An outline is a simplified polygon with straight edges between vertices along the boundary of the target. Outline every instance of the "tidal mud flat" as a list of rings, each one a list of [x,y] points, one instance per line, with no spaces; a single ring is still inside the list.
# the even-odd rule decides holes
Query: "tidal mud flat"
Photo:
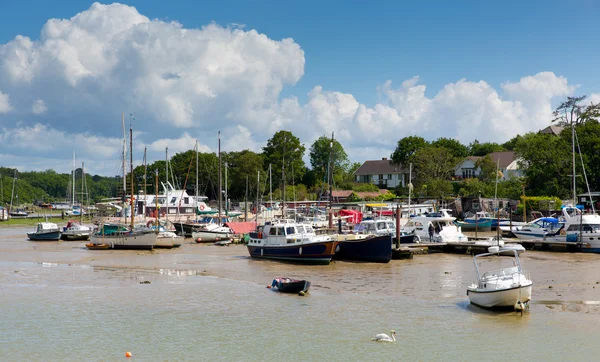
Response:
[[[475,279],[472,257],[468,255],[435,253],[431,254],[420,254],[409,260],[393,260],[387,264],[333,262],[327,266],[310,266],[251,259],[244,245],[217,246],[210,244],[198,244],[187,238],[179,249],[144,251],[122,250],[86,250],[84,242],[34,242],[26,240],[25,229],[11,228],[0,231],[0,263],[6,267],[23,263],[35,263],[48,265],[81,266],[102,269],[110,268],[136,270],[143,280],[152,280],[152,275],[168,273],[211,276],[266,285],[276,276],[286,276],[307,279],[312,282],[312,290],[321,290],[325,292],[339,292],[412,296],[429,300],[439,298],[467,299],[465,293],[466,287]],[[521,263],[534,282],[532,303],[557,311],[600,313],[600,255],[594,254],[527,251],[521,255]]]

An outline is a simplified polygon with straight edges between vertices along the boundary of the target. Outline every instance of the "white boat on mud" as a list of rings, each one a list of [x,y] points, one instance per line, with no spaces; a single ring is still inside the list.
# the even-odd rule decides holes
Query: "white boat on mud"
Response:
[[[230,228],[226,226],[222,226],[216,223],[210,223],[196,229],[192,233],[192,238],[197,242],[213,242],[226,240],[230,240],[233,236],[234,232]]]
[[[533,283],[530,279],[522,270],[517,250],[503,250],[499,248],[493,252],[482,254],[474,256],[474,261],[476,276],[476,283],[470,285],[467,289],[467,294],[472,304],[485,308],[513,308],[516,310],[525,310],[531,300]],[[510,261],[511,265],[498,268],[498,264],[505,264],[506,261]]]
[[[441,209],[440,212],[430,213],[412,217],[406,224],[401,227],[401,231],[406,234],[413,234],[419,237],[422,242],[430,242],[429,231],[429,226],[432,225],[435,231],[431,241],[435,242],[456,243],[465,243],[469,241],[467,236],[463,235],[461,228],[453,223],[457,219],[450,215],[446,209]]]

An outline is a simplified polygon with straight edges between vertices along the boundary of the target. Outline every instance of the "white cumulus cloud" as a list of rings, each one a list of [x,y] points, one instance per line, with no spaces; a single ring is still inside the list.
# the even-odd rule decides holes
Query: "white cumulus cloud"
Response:
[[[70,18],[48,20],[41,30],[39,39],[18,35],[0,47],[0,124],[2,128],[0,151],[4,165],[68,171],[73,148],[90,163],[91,171],[113,174],[110,165],[118,164],[122,146],[121,114],[134,113],[135,119],[128,119],[134,130],[134,159],[141,159],[144,146],[148,148],[148,161],[163,160],[165,147],[172,154],[192,149],[198,139],[201,152],[217,150],[217,131],[222,130],[222,151],[260,150],[274,133],[283,129],[291,131],[309,148],[316,138],[334,133],[354,162],[390,156],[399,138],[418,134],[430,140],[440,137],[455,138],[466,144],[474,140],[504,142],[519,133],[538,130],[549,124],[553,107],[577,88],[565,78],[548,71],[530,75],[495,86],[483,80],[458,79],[432,94],[417,76],[402,80],[381,80],[381,85],[372,91],[379,93],[380,101],[374,104],[366,104],[354,95],[314,84],[303,103],[295,95],[281,96],[285,87],[293,87],[304,75],[304,50],[292,38],[273,39],[252,29],[234,25],[224,26],[212,23],[199,28],[186,28],[179,23],[147,18],[132,6],[115,3],[108,5],[96,3]],[[600,92],[589,96],[589,101],[600,102]]]
[[[34,102],[32,106],[32,113],[38,115],[45,113],[47,110],[47,108],[44,101],[39,99],[35,101]]]

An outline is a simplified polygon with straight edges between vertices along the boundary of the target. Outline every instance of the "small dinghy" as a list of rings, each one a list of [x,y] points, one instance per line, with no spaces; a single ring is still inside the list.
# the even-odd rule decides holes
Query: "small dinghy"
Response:
[[[86,246],[87,249],[92,250],[105,250],[109,249],[109,244],[103,244],[105,243],[99,244],[91,243],[87,243]]]
[[[285,277],[276,277],[273,281],[271,285],[272,288],[277,288],[278,292],[289,293],[294,293],[303,294],[307,292],[311,284],[308,280],[300,280],[292,279]]]

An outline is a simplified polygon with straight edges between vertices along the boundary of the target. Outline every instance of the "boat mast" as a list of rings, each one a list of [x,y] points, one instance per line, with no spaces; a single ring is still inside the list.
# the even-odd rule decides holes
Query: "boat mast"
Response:
[[[577,208],[576,207],[577,203],[576,196],[576,176],[575,155],[575,127],[573,121],[573,114],[571,111],[571,120],[572,142],[572,156],[573,178],[573,207]]]
[[[82,223],[83,217],[83,212],[84,186],[85,175],[84,170],[84,162],[82,162],[82,186],[81,190],[82,190],[81,194],[80,211],[80,223]]]
[[[272,188],[272,168],[270,163],[269,166],[269,182],[270,200],[270,204],[271,210],[273,207]]]
[[[258,229],[258,217],[260,210],[259,200],[260,188],[260,170],[258,170],[257,173],[257,191],[256,200],[255,219],[255,225],[257,231]]]
[[[168,221],[169,207],[169,193],[170,189],[168,179],[168,174],[169,170],[168,163],[168,146],[166,147],[165,156],[166,154],[165,159],[166,176],[165,193],[165,209],[166,207],[165,214],[165,223],[169,222]]]
[[[156,169],[155,172],[155,199],[156,221],[157,232],[158,232],[159,224],[159,220],[160,214],[158,210],[159,210],[158,197],[158,169]]]
[[[244,216],[244,221],[247,222],[248,212],[248,175],[246,175],[246,185],[244,203],[244,211],[245,209]]]
[[[283,149],[282,158],[283,156],[282,169],[282,184],[283,188],[282,193],[282,218],[285,218],[285,185],[285,170],[284,172],[285,166],[285,145],[287,141],[286,137],[284,135]]]
[[[196,140],[195,148],[196,154],[196,171],[195,190],[195,211],[194,213],[196,214],[198,210],[198,141]]]
[[[10,204],[9,213],[12,212],[13,203],[13,199],[15,190],[15,185],[17,178],[17,169],[15,169],[13,181],[13,184],[11,196],[11,200]]]
[[[131,225],[131,229],[133,232],[134,224],[134,203],[133,199],[134,195],[134,181],[133,183],[134,177],[133,168],[132,147],[132,128],[130,124],[130,179],[130,186],[131,190],[130,199]]]
[[[71,207],[73,210],[73,206],[75,205],[75,164],[75,151],[73,151],[73,159],[72,178],[72,201]]]
[[[228,172],[228,163],[226,162],[224,163],[225,169],[225,180],[224,189],[225,207],[225,215],[228,215],[228,197],[227,190]]]
[[[408,200],[408,219],[410,219],[411,211],[411,195],[413,186],[412,183],[412,163],[410,163],[409,166],[409,182],[407,186],[408,186],[409,195]]]
[[[122,160],[123,166],[122,164],[123,177],[123,194],[122,199],[123,203],[125,202],[126,198],[126,193],[127,188],[126,183],[126,131],[124,121],[124,113],[122,113],[122,118],[123,140]]]
[[[218,210],[218,223],[222,222],[221,221],[222,199],[222,191],[221,193],[222,188],[221,167],[221,146],[220,133],[220,129],[218,132]]]
[[[330,144],[330,155],[328,175],[329,189],[329,206],[328,204],[329,210],[329,229],[333,228],[333,222],[332,203],[333,199],[332,194],[333,180],[332,182],[333,176],[333,167],[334,157],[333,153],[334,153],[333,149],[334,143],[334,132],[332,132],[332,136]]]

